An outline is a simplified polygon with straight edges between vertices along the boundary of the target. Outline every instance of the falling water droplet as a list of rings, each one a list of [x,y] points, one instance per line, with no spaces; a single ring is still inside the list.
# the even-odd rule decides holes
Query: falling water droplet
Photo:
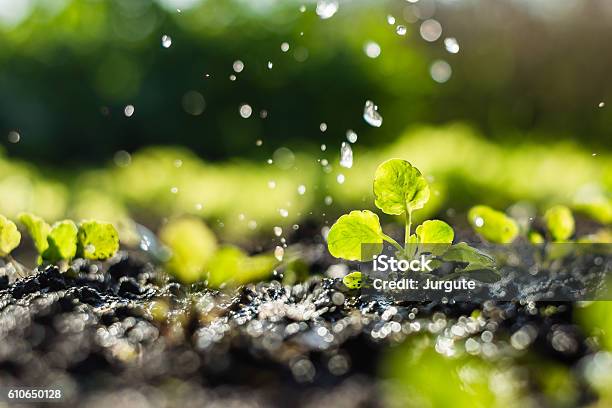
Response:
[[[180,191],[179,190],[178,187],[173,187],[170,189],[171,193],[176,194]]]
[[[363,115],[364,120],[370,125],[374,127],[381,127],[383,119],[378,111],[378,107],[372,101],[368,100],[365,103]]]
[[[303,13],[306,11],[306,7],[305,5],[301,5],[299,8],[299,10],[302,14]]]
[[[320,147],[321,151],[326,151],[326,144],[322,144]]]
[[[183,164],[183,161],[180,159],[176,159],[173,164],[177,168],[181,168]]]
[[[599,108],[603,108],[605,106],[605,102],[603,101],[601,101],[598,105]]]
[[[342,142],[341,146],[340,155],[340,166],[343,167],[348,168],[352,168],[353,164],[353,154],[352,149],[349,143],[345,142]]]
[[[476,217],[474,220],[474,224],[478,227],[482,227],[484,224],[484,219],[481,217]]]
[[[172,39],[171,37],[167,35],[163,35],[161,39],[161,43],[164,48],[169,48],[172,44]]]
[[[289,213],[288,210],[287,210],[283,208],[280,209],[279,210],[279,214],[284,218],[288,217]]]
[[[358,136],[355,131],[351,130],[353,129],[348,129],[346,133],[346,137],[347,139],[350,143],[354,143],[357,141],[358,137]]]
[[[345,182],[345,178],[344,174],[338,174],[337,178],[337,182],[340,184],[343,184]]]
[[[452,74],[452,69],[450,65],[446,61],[442,60],[435,60],[432,64],[430,68],[430,74],[433,80],[439,83],[443,83],[447,82],[450,78]]]
[[[421,36],[425,41],[432,42],[436,41],[440,37],[442,33],[442,26],[437,20],[433,19],[428,19],[423,22],[420,27],[420,32]]]
[[[268,69],[272,69],[273,67],[273,63],[270,61],[268,61],[267,66]]]
[[[250,105],[246,104],[244,104],[240,106],[239,111],[241,117],[246,119],[250,117],[252,113],[252,109]]]
[[[236,80],[236,76],[233,74],[232,73],[229,77],[230,81],[234,81]]]
[[[275,189],[276,187],[276,182],[273,180],[269,180],[267,184],[269,189]]]
[[[134,113],[135,109],[133,105],[126,105],[124,109],[124,115],[127,117],[131,117]]]
[[[327,124],[324,122],[322,122],[319,127],[321,132],[325,132],[327,129]]]
[[[396,33],[401,36],[405,36],[407,32],[407,30],[406,26],[402,25],[398,25],[396,28]]]
[[[460,47],[456,39],[457,38],[449,37],[444,39],[444,42],[445,48],[449,53],[454,54],[458,53],[460,49]]]
[[[326,196],[324,199],[324,203],[329,206],[330,205],[333,203],[333,198],[330,196]]]
[[[263,141],[260,139],[258,139],[255,144],[257,145],[255,146],[259,146],[258,147],[263,145]]]
[[[390,26],[391,25],[395,24],[396,20],[394,16],[390,15],[387,15],[387,22]]]
[[[306,191],[306,186],[304,185],[299,185],[297,189],[299,195],[304,195]]]
[[[284,249],[280,246],[276,246],[275,250],[274,251],[274,255],[275,257],[279,262],[283,260],[284,253]]]
[[[280,48],[282,52],[286,52],[288,51],[290,47],[288,43],[287,42],[283,42],[280,47]]]
[[[339,5],[337,1],[333,0],[332,1],[326,0],[318,0],[316,7],[316,14],[322,19],[327,19],[332,17],[338,10]]]
[[[374,59],[381,55],[381,48],[379,44],[373,41],[369,41],[364,44],[363,49],[366,55],[370,58]]]
[[[13,130],[8,133],[8,141],[11,143],[18,143],[20,140],[20,134],[16,131]]]
[[[233,64],[233,70],[237,73],[239,73],[243,71],[244,67],[244,63],[240,60],[236,60]]]
[[[282,228],[279,226],[275,226],[273,229],[275,236],[280,237],[282,234]]]

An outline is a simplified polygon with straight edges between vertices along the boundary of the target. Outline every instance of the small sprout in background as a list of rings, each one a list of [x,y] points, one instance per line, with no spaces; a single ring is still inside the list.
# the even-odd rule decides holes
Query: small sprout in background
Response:
[[[224,246],[217,251],[212,258],[209,264],[208,271],[208,285],[213,288],[234,287],[251,282],[262,280],[268,278],[279,263],[272,254],[263,254],[250,256],[239,248],[232,246]]]
[[[202,280],[207,266],[217,248],[216,238],[212,231],[198,218],[190,217],[188,218],[179,218],[171,220],[163,226],[159,233],[160,240],[171,250],[171,256],[166,265],[169,271],[181,281],[185,283],[192,283]]]
[[[561,205],[557,205],[550,208],[545,212],[544,217],[547,228],[554,241],[566,241],[573,235],[575,228],[575,222],[571,210],[565,206]]]
[[[77,239],[78,229],[74,222],[69,220],[64,220],[56,223],[52,226],[47,236],[48,248],[43,252],[42,256],[43,260],[51,262],[68,261],[75,257],[77,250]]]
[[[16,226],[12,221],[1,215],[0,216],[0,257],[9,257],[11,252],[18,246],[21,240],[21,235]]]
[[[119,248],[119,240],[118,233],[114,226],[110,223],[92,220],[81,222],[78,229],[78,254],[84,258],[92,260],[104,260],[110,258],[115,255]]]
[[[470,209],[468,213],[468,221],[476,232],[488,241],[493,243],[504,244],[510,243],[518,236],[519,230],[518,223],[504,213],[483,205],[478,205]]]
[[[42,218],[30,213],[21,213],[18,217],[20,222],[25,226],[40,256],[46,251],[49,245],[48,244],[47,238],[51,229],[51,226],[45,222]]]
[[[350,273],[343,277],[342,281],[343,283],[347,288],[352,290],[361,288],[363,283],[362,280],[362,273],[357,271],[355,271]]]
[[[545,243],[544,237],[538,232],[536,231],[529,231],[528,236],[529,242],[535,245],[540,245]]]

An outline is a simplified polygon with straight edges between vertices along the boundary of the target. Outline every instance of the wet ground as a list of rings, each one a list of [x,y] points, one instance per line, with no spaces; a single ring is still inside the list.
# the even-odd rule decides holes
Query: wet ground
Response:
[[[135,254],[122,253],[105,265],[77,260],[65,274],[50,266],[21,279],[8,266],[0,272],[0,345],[0,383],[6,386],[62,388],[65,405],[98,407],[119,406],[141,407],[208,406],[372,406],[381,406],[380,362],[387,349],[421,333],[430,337],[437,352],[447,356],[459,351],[494,360],[526,350],[571,368],[594,349],[572,322],[572,303],[488,302],[484,304],[402,303],[390,304],[383,301],[367,301],[346,290],[336,278],[313,277],[302,283],[287,286],[275,281],[246,286],[233,295],[196,287],[189,288],[169,280],[165,274]],[[594,399],[586,387],[581,387],[578,399],[581,403]]]

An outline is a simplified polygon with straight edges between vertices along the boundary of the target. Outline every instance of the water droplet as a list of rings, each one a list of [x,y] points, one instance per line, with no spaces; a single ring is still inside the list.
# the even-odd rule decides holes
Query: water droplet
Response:
[[[264,109],[260,111],[260,118],[264,119],[267,118],[268,114],[268,111]]]
[[[353,154],[352,149],[349,143],[345,142],[342,142],[341,146],[340,155],[340,166],[347,168],[351,168],[353,165]]]
[[[135,109],[133,105],[126,105],[124,109],[124,115],[127,117],[131,117],[134,113]]]
[[[267,162],[268,164],[272,164],[273,162],[273,160],[272,159],[268,159]]]
[[[365,53],[368,57],[373,59],[378,57],[381,53],[381,49],[380,45],[375,42],[371,41],[369,41],[364,44],[363,49]]]
[[[288,210],[287,210],[283,208],[280,209],[279,210],[279,214],[284,218],[288,217],[289,213]]]
[[[255,146],[261,146],[263,145],[263,141],[260,139],[258,139],[255,144],[257,145]]]
[[[353,129],[348,129],[346,133],[346,137],[347,139],[350,143],[354,143],[357,141],[358,137],[358,136],[355,131],[351,130]]]
[[[284,249],[280,246],[276,246],[275,250],[274,251],[274,255],[275,257],[279,262],[283,260],[284,253]]]
[[[172,187],[170,190],[171,193],[173,194],[177,194],[179,191],[178,187]]]
[[[421,36],[425,41],[432,42],[436,41],[440,37],[442,33],[442,26],[437,20],[433,19],[428,19],[423,22],[420,27],[420,32]]]
[[[454,54],[458,53],[460,49],[460,47],[456,39],[452,37],[444,38],[444,42],[445,48],[449,53]]]
[[[476,227],[482,227],[484,224],[484,219],[481,217],[476,217],[474,220],[474,225],[475,223]]]
[[[407,30],[406,26],[402,25],[398,25],[396,28],[396,33],[401,36],[405,36],[407,32]]]
[[[601,101],[598,105],[599,108],[603,108],[605,106],[605,102],[603,101]]]
[[[592,153],[593,158],[594,157],[597,156],[597,153]]]
[[[269,189],[275,189],[276,187],[276,182],[273,180],[269,180],[267,184]]]
[[[126,167],[130,165],[131,163],[131,156],[128,152],[124,150],[120,150],[115,153],[113,159],[115,164],[119,167]]]
[[[172,39],[171,37],[167,35],[163,35],[161,38],[161,43],[164,48],[169,48],[172,44]]]
[[[185,111],[189,114],[195,116],[201,115],[205,109],[206,105],[205,100],[202,94],[196,91],[192,90],[187,92],[183,95],[182,102],[182,106]]]
[[[18,131],[13,130],[8,133],[8,141],[11,143],[17,143],[19,142],[21,137]]]
[[[337,177],[337,181],[339,184],[343,184],[345,181],[345,176],[342,174],[338,174]]]
[[[254,220],[250,220],[249,222],[248,220],[247,227],[251,230],[255,230],[257,227],[257,222]]]
[[[239,73],[243,71],[244,67],[244,63],[240,60],[236,60],[233,64],[233,70],[237,73]]]
[[[338,10],[339,6],[337,1],[333,0],[332,1],[326,0],[318,0],[316,7],[316,14],[322,19],[327,19],[332,17]]]
[[[321,132],[325,132],[327,129],[327,124],[324,122],[322,122],[319,127]]]
[[[252,113],[252,109],[250,105],[246,104],[242,104],[239,109],[240,116],[245,119],[250,117]]]
[[[303,13],[306,11],[306,7],[305,5],[301,5],[299,8],[299,11]]]
[[[374,127],[381,127],[383,119],[378,111],[378,107],[372,101],[368,100],[365,103],[363,115],[364,120],[370,125]]]
[[[267,66],[268,69],[272,69],[273,67],[273,63],[270,61],[268,61]]]
[[[396,21],[395,17],[391,15],[387,15],[387,23],[390,25],[394,25]]]
[[[321,151],[326,151],[326,144],[322,144],[320,147]]]
[[[324,198],[324,203],[329,206],[330,205],[333,203],[333,198],[329,195]]]
[[[177,169],[178,168],[182,167],[183,163],[183,161],[179,159],[177,159],[174,161],[174,165]]]
[[[237,75],[231,74],[229,77],[230,81],[235,81],[237,77],[235,76]]]
[[[283,42],[280,47],[280,48],[282,52],[286,52],[288,51],[290,47],[288,43],[287,42]]]
[[[203,205],[200,203],[196,203],[195,205],[195,209],[199,211],[203,209]]]
[[[275,226],[273,229],[274,234],[278,237],[280,237],[282,234],[282,228],[279,226]]]
[[[292,168],[295,162],[295,156],[293,152],[289,149],[285,147],[279,147],[273,154],[273,159],[276,165],[281,169],[286,170]]]
[[[306,191],[306,186],[304,185],[299,185],[297,189],[299,195],[304,195]]]
[[[437,60],[432,63],[430,70],[430,74],[433,80],[439,83],[443,83],[447,82],[450,78],[452,74],[452,69],[450,65],[446,61],[442,60]]]
[[[328,164],[328,160],[326,159],[322,159],[321,161],[321,165],[323,166],[327,166]]]

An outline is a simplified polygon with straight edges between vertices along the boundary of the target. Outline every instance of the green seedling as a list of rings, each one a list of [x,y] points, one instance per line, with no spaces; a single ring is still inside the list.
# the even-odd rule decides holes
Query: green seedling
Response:
[[[353,211],[340,217],[331,228],[327,238],[328,248],[332,256],[352,261],[368,261],[382,252],[384,242],[391,244],[397,251],[398,256],[411,259],[414,255],[428,253],[440,262],[448,260],[463,263],[468,265],[456,272],[469,273],[491,268],[494,264],[490,258],[464,243],[453,245],[454,231],[450,225],[440,220],[427,220],[417,227],[412,235],[412,220],[414,211],[423,208],[429,198],[430,193],[428,183],[419,171],[408,162],[400,159],[391,159],[381,164],[376,171],[373,184],[376,206],[386,214],[403,216],[405,229],[403,247],[394,239],[383,232],[377,215],[370,210]],[[350,288],[356,288],[358,280],[360,287],[362,277],[359,272],[355,272],[344,278],[344,284]],[[483,256],[477,258],[476,253]]]
[[[519,227],[516,221],[502,212],[493,209],[487,206],[481,205],[470,208],[468,215],[468,220],[475,232],[491,243],[506,244],[513,242],[519,234]]]
[[[1,215],[0,216],[0,257],[6,260],[6,262],[12,264],[19,275],[24,276],[24,270],[21,264],[11,257],[11,253],[20,243],[21,239],[21,235],[16,226],[12,221]]]
[[[19,219],[30,235],[38,252],[38,263],[61,263],[65,264],[77,256],[93,260],[102,260],[112,257],[119,248],[119,240],[117,231],[112,224],[93,220],[83,222],[78,226],[71,220],[58,221],[51,226],[38,216],[27,213],[19,214]]]
[[[573,235],[575,228],[575,222],[571,210],[565,206],[561,205],[556,205],[547,210],[544,215],[544,219],[548,230],[553,240],[559,242],[566,241]]]

